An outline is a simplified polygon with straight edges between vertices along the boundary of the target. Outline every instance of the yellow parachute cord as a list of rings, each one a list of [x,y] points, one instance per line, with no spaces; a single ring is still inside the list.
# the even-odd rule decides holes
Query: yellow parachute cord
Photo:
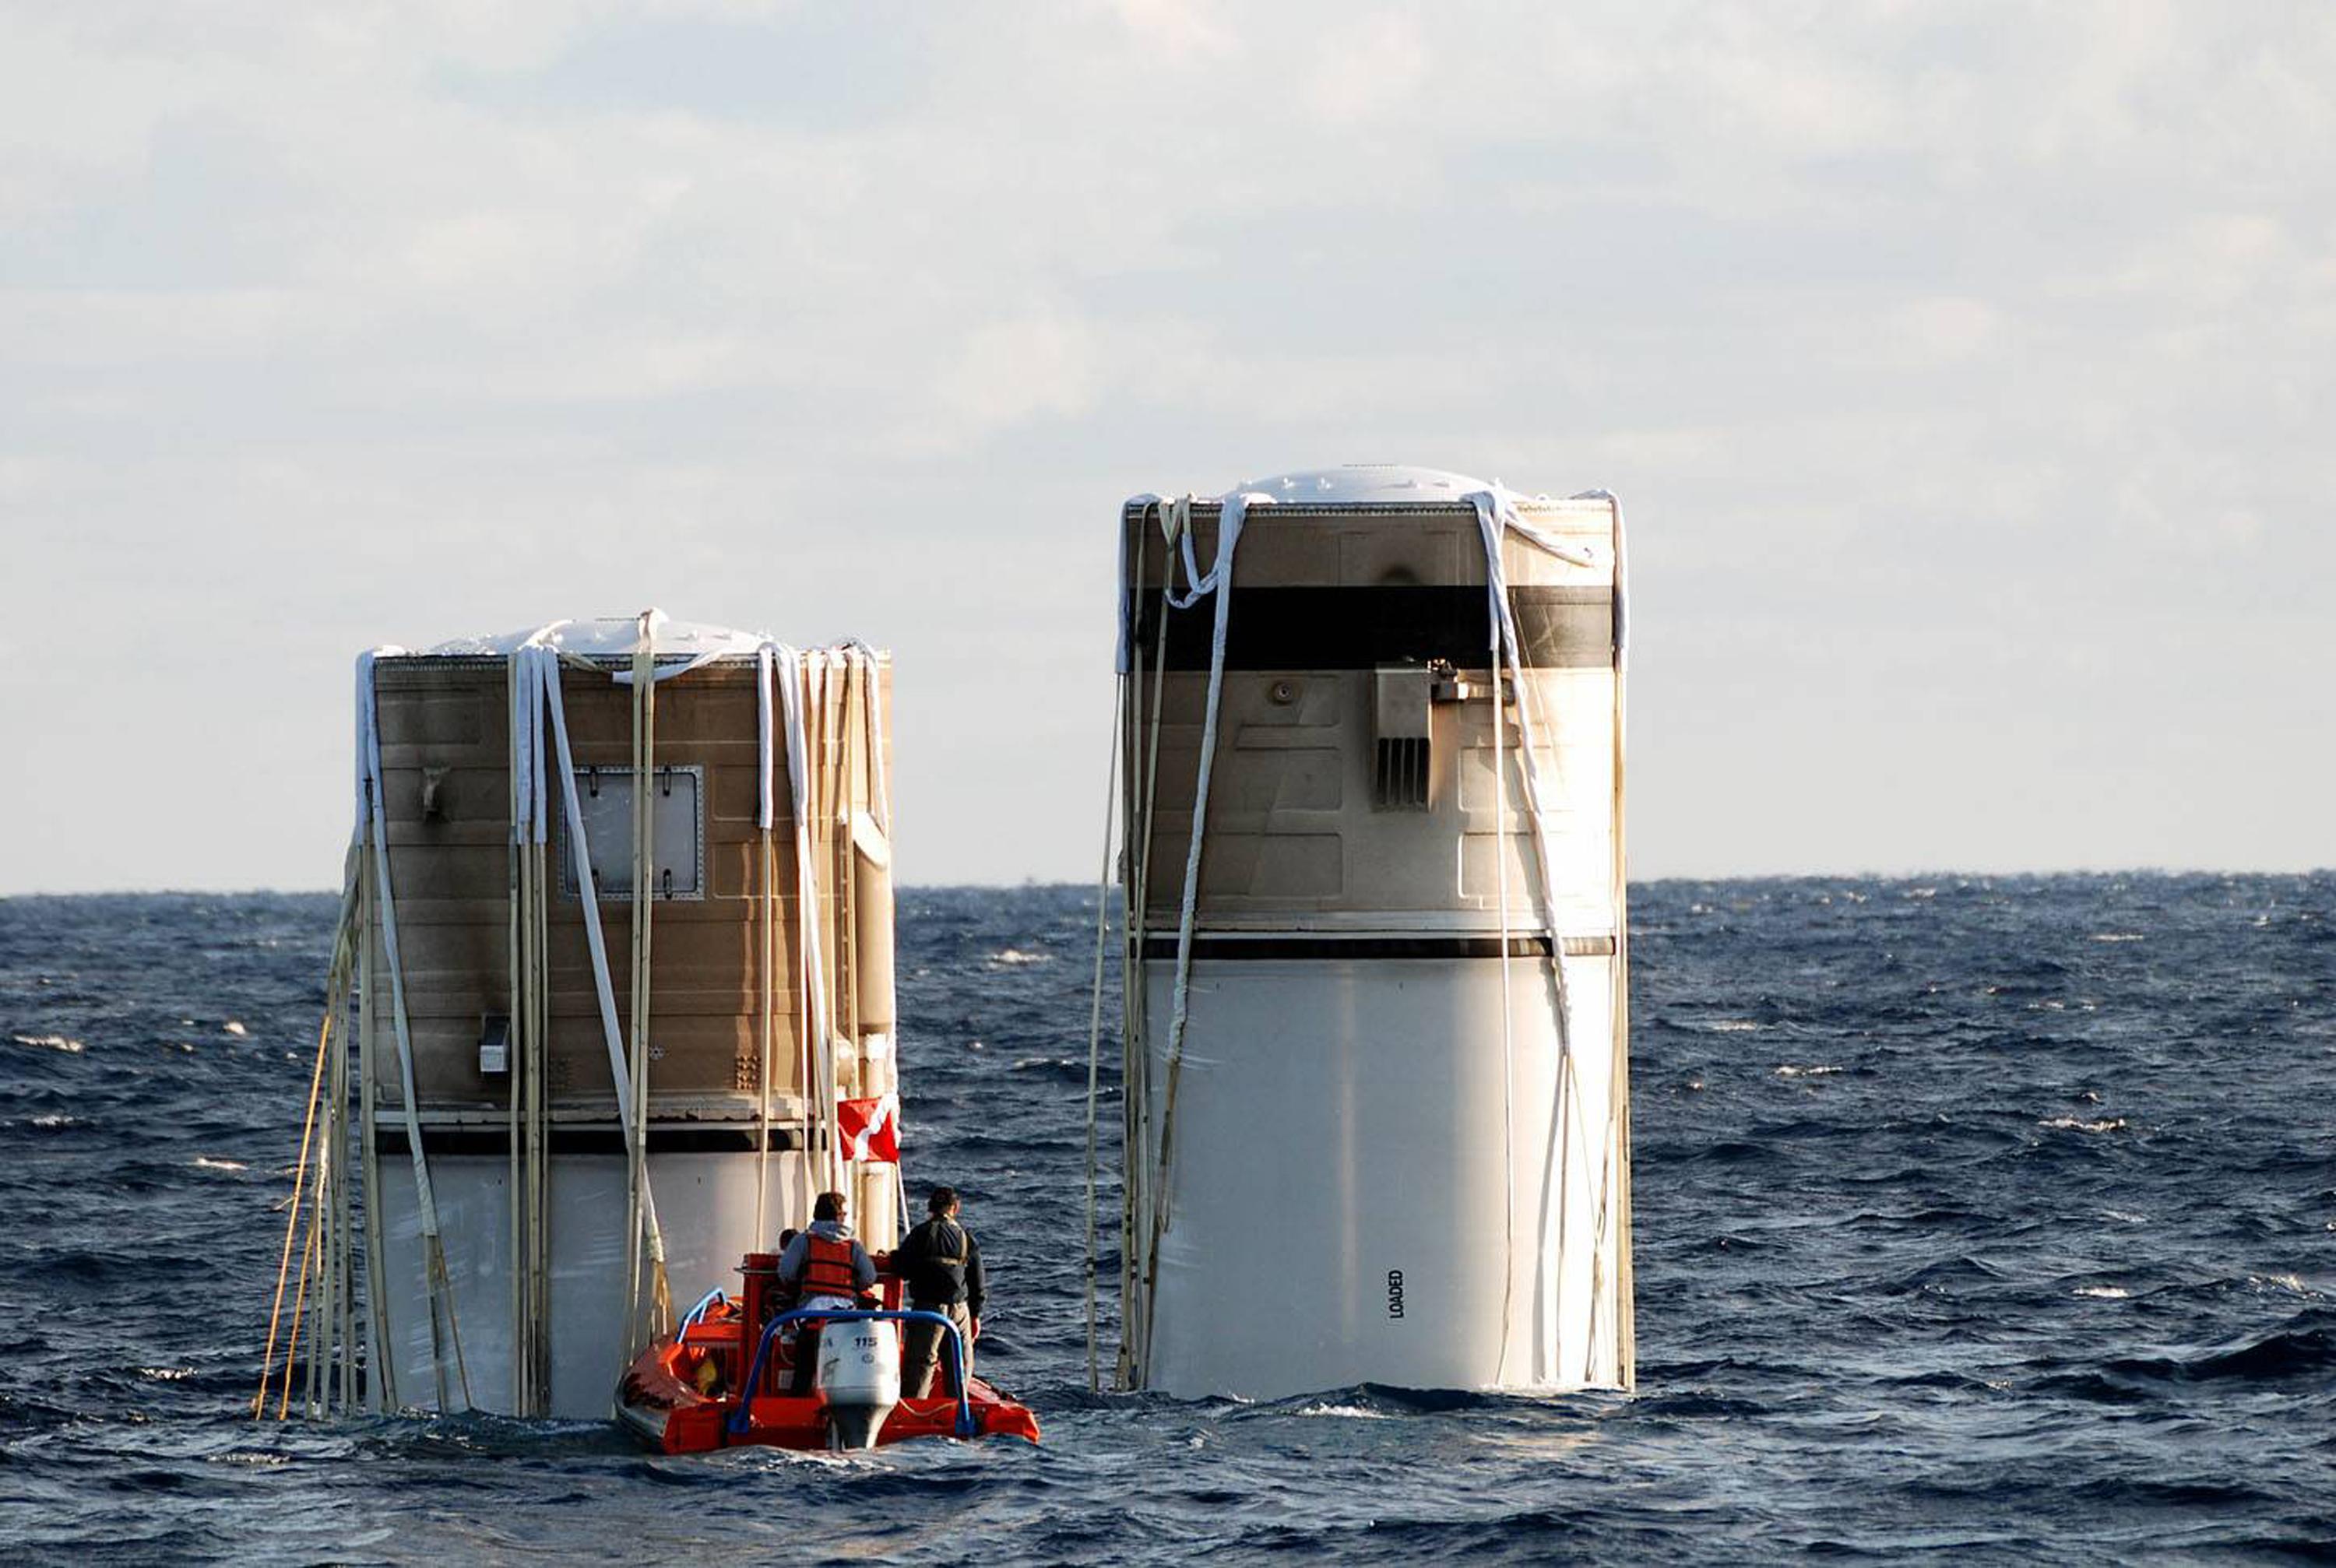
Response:
[[[328,1010],[318,1034],[316,1065],[313,1073],[293,1194],[290,1202],[275,1290],[259,1389],[253,1405],[254,1419],[263,1415],[274,1363],[276,1345],[280,1328],[284,1299],[290,1270],[291,1254],[301,1213],[316,1111],[320,1096],[333,1015]],[[291,1350],[287,1347],[287,1389]],[[302,1279],[305,1285],[306,1253],[304,1249]]]
[[[316,1060],[307,1103],[293,1194],[289,1204],[263,1361],[262,1375],[252,1409],[255,1420],[263,1416],[275,1362],[275,1348],[281,1329],[284,1298],[289,1275],[294,1240],[298,1229],[332,1031],[346,998],[347,975],[354,949],[354,923],[358,888],[354,861],[345,883],[344,901],[336,929],[326,988],[326,1007],[318,1030]],[[287,1344],[285,1365],[288,1397],[292,1349]],[[307,1256],[304,1249],[302,1282],[305,1287]]]

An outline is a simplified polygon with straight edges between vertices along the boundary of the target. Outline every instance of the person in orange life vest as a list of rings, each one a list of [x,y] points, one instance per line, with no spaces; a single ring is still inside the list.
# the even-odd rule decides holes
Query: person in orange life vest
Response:
[[[986,1293],[986,1280],[978,1245],[959,1222],[959,1199],[953,1188],[937,1187],[929,1197],[929,1219],[911,1231],[890,1257],[889,1271],[904,1281],[911,1307],[940,1314],[956,1326],[966,1374],[970,1377],[974,1347]],[[905,1327],[902,1381],[904,1397],[920,1398],[928,1397],[946,1330],[932,1322],[911,1322]]]
[[[828,1192],[817,1196],[811,1225],[784,1247],[776,1269],[776,1283],[792,1308],[852,1310],[874,1306],[877,1273],[873,1261],[849,1228],[847,1200],[841,1193]],[[802,1325],[797,1336],[792,1391],[800,1394],[811,1392],[816,1364],[820,1324],[809,1320]]]

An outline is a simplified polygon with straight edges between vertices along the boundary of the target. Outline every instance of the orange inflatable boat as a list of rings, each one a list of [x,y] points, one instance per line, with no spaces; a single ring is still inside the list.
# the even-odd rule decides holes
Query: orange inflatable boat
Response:
[[[686,1316],[673,1335],[657,1339],[635,1360],[617,1391],[618,1417],[650,1446],[669,1454],[700,1453],[734,1446],[760,1445],[802,1449],[861,1448],[917,1437],[1018,1437],[1037,1443],[1040,1429],[1033,1413],[978,1378],[964,1375],[965,1351],[955,1325],[939,1314],[900,1309],[898,1280],[886,1280],[883,1308],[861,1310],[775,1310],[775,1254],[752,1253],[742,1263],[743,1289],[737,1300],[713,1291]],[[900,1389],[901,1325],[920,1320],[943,1329],[941,1362],[931,1398],[904,1398]],[[818,1325],[816,1373],[808,1394],[788,1391],[795,1380],[793,1355],[808,1325]]]

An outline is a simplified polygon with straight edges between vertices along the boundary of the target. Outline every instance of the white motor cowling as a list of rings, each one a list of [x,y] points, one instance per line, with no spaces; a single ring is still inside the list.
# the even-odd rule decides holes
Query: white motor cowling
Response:
[[[829,1426],[831,1447],[842,1449],[873,1448],[882,1426],[900,1398],[900,1347],[897,1325],[890,1320],[850,1320],[826,1323],[819,1337],[816,1390]]]

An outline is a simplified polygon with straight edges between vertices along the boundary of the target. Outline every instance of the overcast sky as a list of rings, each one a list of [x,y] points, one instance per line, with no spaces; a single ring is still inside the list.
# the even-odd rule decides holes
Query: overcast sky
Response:
[[[1629,509],[1635,572],[1630,843],[1633,873],[2168,866],[2282,869],[2336,864],[2336,702],[2328,598],[2336,571],[2336,8],[2325,3],[1227,5],[238,4],[0,7],[0,891],[334,885],[348,815],[349,658],[360,648],[644,608],[813,641],[856,634],[897,650],[900,870],[914,882],[1093,877],[1111,724],[1113,522],[1121,498],[1348,461],[1416,462],[1557,493],[1605,484]]]

